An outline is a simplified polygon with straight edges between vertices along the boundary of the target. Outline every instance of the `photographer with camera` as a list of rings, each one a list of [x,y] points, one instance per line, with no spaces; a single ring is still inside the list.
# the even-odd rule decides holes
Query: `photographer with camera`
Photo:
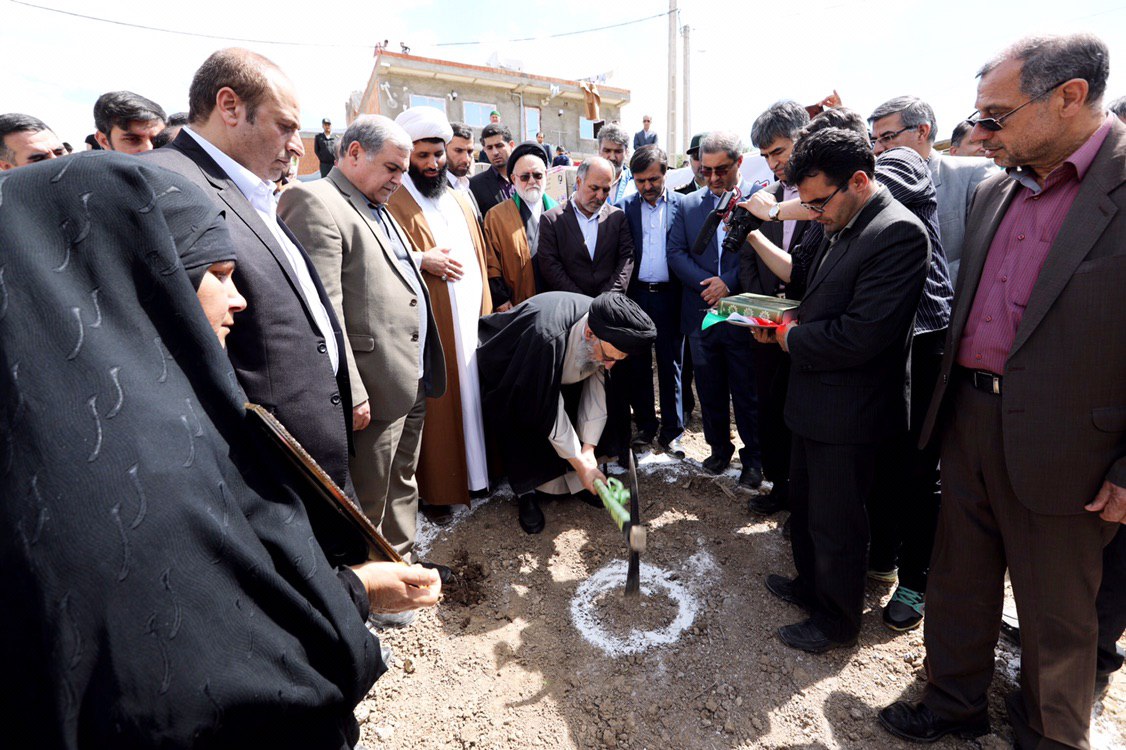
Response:
[[[703,462],[704,469],[716,475],[725,471],[735,450],[730,438],[729,404],[733,403],[737,428],[744,445],[740,453],[742,468],[738,483],[749,488],[758,488],[762,481],[762,464],[757,432],[757,404],[753,384],[731,388],[733,382],[743,383],[751,370],[751,338],[746,331],[734,326],[718,325],[701,331],[701,324],[707,309],[738,290],[738,253],[721,253],[721,246],[729,231],[722,221],[716,228],[714,214],[726,195],[738,189],[744,198],[760,188],[749,183],[740,184],[743,145],[737,133],[717,130],[701,141],[701,174],[707,181],[708,188],[687,196],[673,221],[668,240],[668,264],[682,284],[681,329],[687,337],[694,366],[705,437],[712,454]],[[711,226],[712,235],[701,232]],[[698,244],[701,252],[692,252]]]
[[[776,346],[755,342],[752,346],[756,389],[761,398],[759,429],[765,477],[774,484],[769,494],[752,497],[748,503],[749,510],[755,514],[769,515],[789,507],[790,432],[786,426],[783,411],[789,376],[789,358]],[[785,182],[785,170],[801,129],[809,123],[809,115],[804,107],[791,100],[784,100],[774,104],[757,118],[751,129],[752,143],[765,158],[777,181],[759,193],[772,196],[777,203],[798,197],[797,187]],[[739,278],[742,291],[771,296],[788,297],[786,283],[775,274],[749,245],[741,249]],[[777,209],[772,216],[768,209],[767,218],[760,231],[764,238],[787,251],[801,243],[803,234],[811,223],[808,219],[782,220]]]

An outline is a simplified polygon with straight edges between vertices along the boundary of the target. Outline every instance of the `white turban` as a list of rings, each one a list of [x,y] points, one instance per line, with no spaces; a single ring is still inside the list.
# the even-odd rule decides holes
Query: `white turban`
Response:
[[[442,140],[448,144],[453,136],[453,130],[445,114],[436,108],[428,106],[415,106],[405,110],[396,117],[395,122],[404,128],[409,135],[412,141],[437,138]]]

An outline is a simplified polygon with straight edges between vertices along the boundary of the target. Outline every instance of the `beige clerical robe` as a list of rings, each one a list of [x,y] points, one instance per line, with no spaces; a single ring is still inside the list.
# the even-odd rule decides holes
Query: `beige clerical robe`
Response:
[[[525,228],[518,205],[511,199],[499,204],[489,211],[484,221],[484,237],[488,251],[488,278],[502,278],[511,293],[511,302],[514,307],[536,294],[534,270],[530,249]]]
[[[460,378],[456,367],[447,367],[447,391],[438,399],[428,398],[417,475],[420,495],[426,503],[434,505],[469,504],[468,471],[465,451],[462,444],[463,426]],[[405,186],[395,191],[387,203],[387,208],[409,238],[415,252],[421,253],[436,247],[435,239],[421,208]],[[456,351],[453,307],[446,282],[423,270],[422,277],[429,291],[434,315],[443,349],[447,353]],[[485,243],[471,203],[462,191],[452,190],[451,194],[462,209],[474,246],[483,285],[481,315],[491,314],[493,307],[487,280]],[[464,273],[472,273],[474,268],[464,268]]]

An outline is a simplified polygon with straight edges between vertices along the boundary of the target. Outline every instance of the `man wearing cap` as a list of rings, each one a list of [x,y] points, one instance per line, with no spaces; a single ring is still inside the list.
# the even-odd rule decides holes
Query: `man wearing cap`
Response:
[[[519,502],[519,523],[527,534],[542,532],[545,522],[538,500],[545,495],[594,493],[594,481],[606,479],[598,468],[599,457],[614,452],[604,433],[611,409],[605,384],[606,373],[631,353],[646,352],[657,336],[652,322],[636,303],[619,293],[606,293],[594,298],[568,292],[550,292],[538,295],[508,311],[481,318],[478,356],[483,400],[492,439],[500,449],[502,463]],[[584,494],[589,503],[598,504],[592,494]]]
[[[478,317],[492,311],[492,299],[486,280],[485,245],[472,203],[462,191],[451,189],[446,176],[446,146],[454,133],[444,113],[432,107],[420,106],[407,109],[396,118],[414,143],[402,189],[393,192],[386,205],[421,257],[420,264],[433,306],[434,316],[447,365],[447,390],[442,397],[428,399],[417,477],[421,498],[430,505],[469,504],[470,493],[487,494],[488,477],[479,385],[475,362]]]
[[[509,157],[507,170],[517,191],[514,197],[495,206],[485,217],[484,234],[488,251],[488,274],[490,288],[496,310],[502,312],[530,298],[537,292],[536,264],[534,260],[537,252],[540,220],[544,213],[557,205],[545,192],[546,186],[547,154],[540,144],[529,141],[518,146]]]
[[[682,186],[676,189],[676,192],[685,195],[692,193],[706,185],[706,180],[701,177],[700,170],[701,163],[699,157],[700,144],[707,133],[699,133],[692,136],[689,147],[686,152],[688,156],[693,176],[693,180]]]
[[[332,124],[328,118],[324,118],[322,122],[323,132],[317,134],[314,138],[314,150],[319,162],[320,174],[322,178],[327,176],[336,162],[336,146],[337,136],[332,135]]]

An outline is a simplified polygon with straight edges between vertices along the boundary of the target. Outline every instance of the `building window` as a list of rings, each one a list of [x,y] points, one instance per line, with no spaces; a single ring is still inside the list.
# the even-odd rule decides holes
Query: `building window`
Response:
[[[540,109],[537,107],[525,107],[524,112],[526,138],[529,140],[534,140],[538,132],[540,132]]]
[[[594,132],[594,127],[595,121],[580,117],[580,127],[579,134],[581,139],[590,140],[594,140],[595,137]]]
[[[421,106],[429,106],[439,110],[445,113],[446,109],[445,105],[446,101],[444,97],[435,97],[415,94],[411,94],[410,99],[410,107]]]
[[[482,128],[490,123],[490,113],[497,109],[496,104],[481,103],[477,102],[465,101],[463,105],[463,116],[465,124],[471,127]]]

